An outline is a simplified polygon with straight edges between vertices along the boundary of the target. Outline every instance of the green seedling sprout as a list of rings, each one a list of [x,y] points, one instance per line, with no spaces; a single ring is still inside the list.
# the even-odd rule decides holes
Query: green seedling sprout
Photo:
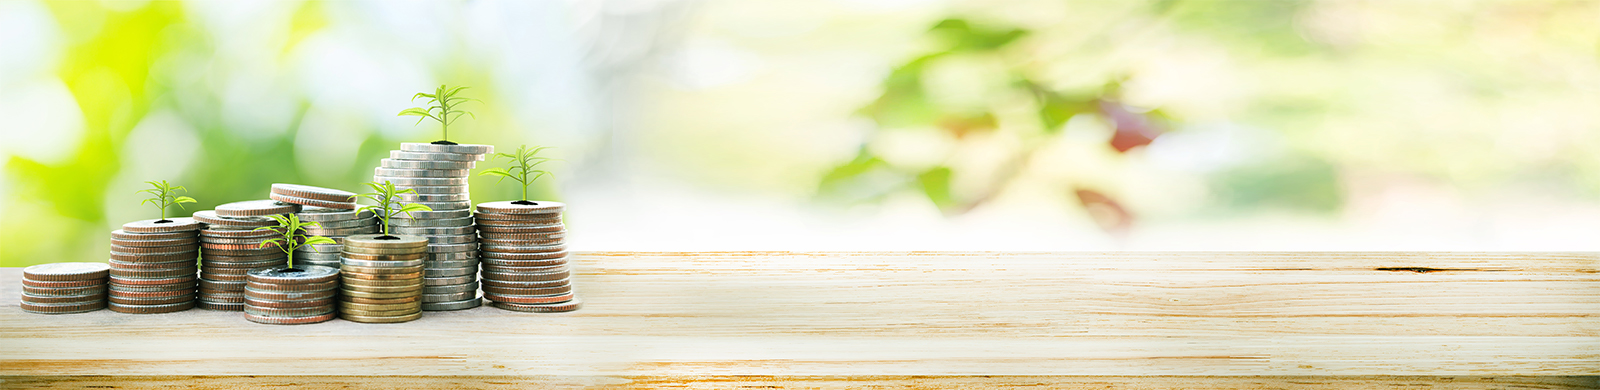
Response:
[[[253,230],[272,230],[281,233],[283,237],[270,239],[262,242],[258,247],[265,247],[269,245],[274,245],[284,251],[288,257],[289,266],[294,266],[293,254],[296,249],[304,245],[317,244],[336,244],[337,242],[330,238],[322,236],[308,236],[303,233],[303,227],[322,227],[319,221],[300,221],[295,213],[286,215],[271,215],[267,216],[279,222],[279,226],[273,227],[260,227]]]
[[[391,239],[396,238],[390,232],[390,219],[404,212],[409,219],[412,211],[433,211],[430,207],[424,205],[411,203],[403,204],[397,199],[399,194],[416,192],[412,189],[397,190],[392,182],[386,181],[382,183],[373,182],[365,183],[375,191],[358,195],[373,200],[377,205],[362,206],[358,212],[370,210],[379,217],[382,223],[382,235],[379,239]]]
[[[534,169],[539,165],[554,159],[537,156],[537,153],[551,147],[537,147],[530,150],[526,145],[521,145],[514,154],[506,153],[497,153],[492,156],[498,158],[503,157],[509,160],[512,165],[508,168],[494,168],[483,171],[479,175],[488,175],[499,176],[499,182],[505,179],[510,178],[522,184],[522,200],[513,203],[524,204],[536,204],[528,199],[528,188],[533,181],[548,175],[554,175],[547,171]]]
[[[456,108],[458,104],[470,101],[479,101],[475,99],[456,96],[458,92],[469,87],[450,87],[441,84],[434,93],[418,93],[413,96],[413,102],[418,98],[426,97],[432,105],[425,108],[419,107],[409,108],[400,112],[397,116],[419,116],[418,125],[425,119],[431,118],[441,123],[441,127],[443,131],[443,139],[435,143],[448,144],[456,144],[448,140],[448,126],[455,121],[462,115],[476,116],[470,112]]]
[[[153,203],[157,205],[160,211],[161,219],[156,222],[161,223],[173,222],[167,219],[167,209],[172,205],[177,205],[181,208],[183,203],[194,203],[198,202],[194,198],[187,196],[178,196],[177,191],[187,191],[185,187],[181,186],[172,186],[165,180],[158,181],[146,181],[155,188],[137,191],[137,193],[149,193],[155,197],[146,199],[140,204],[148,204]]]

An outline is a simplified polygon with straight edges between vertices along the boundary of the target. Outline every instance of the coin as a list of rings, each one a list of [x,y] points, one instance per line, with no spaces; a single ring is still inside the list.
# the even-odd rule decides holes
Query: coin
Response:
[[[112,254],[129,255],[161,255],[174,254],[195,251],[201,247],[197,244],[193,244],[177,246],[155,247],[131,247],[112,244],[110,247]]]
[[[321,315],[302,317],[272,317],[258,316],[246,313],[245,318],[250,321],[263,324],[282,325],[291,325],[310,324],[324,322],[337,318],[338,312],[333,312]]]
[[[430,259],[425,261],[425,267],[430,269],[439,268],[452,268],[475,267],[479,265],[479,261],[475,259],[469,260],[436,261],[435,261]]]
[[[274,309],[304,309],[322,307],[327,308],[331,310],[333,305],[337,300],[335,294],[328,294],[327,296],[316,299],[288,301],[259,299],[251,297],[248,294],[245,299],[245,304],[247,308],[252,307]]]
[[[373,260],[351,259],[343,259],[341,264],[350,266],[363,267],[421,267],[425,264],[421,258],[410,260]]]
[[[467,283],[472,283],[476,280],[475,275],[463,275],[459,276],[439,277],[424,277],[424,282],[425,286],[457,285]]]
[[[368,210],[355,211],[351,210],[316,207],[304,207],[301,212],[295,214],[303,221],[327,222],[334,221],[365,220],[370,220],[375,216],[372,212]]]
[[[536,273],[529,272],[515,273],[509,273],[493,272],[493,270],[484,270],[482,278],[506,282],[523,282],[546,281],[564,279],[570,275],[570,269],[562,267],[552,271]]]
[[[407,297],[420,295],[420,288],[411,290],[393,290],[381,292],[365,291],[346,289],[341,289],[341,295],[345,296],[363,298],[370,298],[387,299]]]
[[[480,266],[488,268],[491,267],[510,267],[514,268],[533,267],[541,267],[563,265],[568,263],[568,259],[564,256],[546,259],[504,259],[484,256],[480,262]]]
[[[344,296],[340,296],[339,298],[341,302],[361,303],[372,304],[388,304],[411,303],[420,302],[420,295],[405,296],[407,297],[384,299],[367,298]]]
[[[202,236],[201,241],[202,244],[247,244],[259,246],[266,242],[281,237],[216,237]]]
[[[458,301],[432,302],[426,302],[422,304],[423,311],[448,311],[469,309],[481,306],[482,300],[475,297],[470,299]]]
[[[514,221],[519,223],[511,226],[538,225],[543,225],[558,224],[562,223],[562,214],[510,214],[488,213],[479,212],[474,215],[478,220],[495,221]]]
[[[357,204],[353,200],[348,202],[332,201],[304,198],[277,193],[271,193],[268,197],[272,200],[278,202],[303,206],[310,206],[327,208],[353,210],[357,208]]]
[[[483,297],[496,302],[500,302],[524,304],[543,304],[564,302],[572,300],[575,296],[572,292],[549,295],[505,295],[485,293]]]
[[[93,279],[65,281],[36,281],[24,278],[21,283],[26,287],[60,288],[80,287],[100,285],[107,283],[107,279]]]
[[[110,310],[121,313],[134,314],[152,314],[169,313],[193,309],[196,305],[195,301],[188,301],[176,303],[157,305],[126,305],[115,303],[111,303],[107,306]]]
[[[224,217],[211,210],[196,211],[193,215],[194,220],[207,224],[214,225],[238,227],[261,227],[278,226],[278,222],[270,218],[258,217]],[[127,229],[126,224],[124,229]]]
[[[106,302],[102,300],[98,300],[93,302],[50,304],[22,302],[20,304],[21,309],[27,312],[38,314],[69,314],[89,312],[102,309],[106,307]]]
[[[37,296],[52,297],[58,296],[63,297],[72,297],[104,294],[107,290],[105,285],[97,285],[73,287],[61,287],[55,288],[26,286],[25,284],[22,288],[23,293]]]
[[[421,227],[395,226],[391,228],[392,232],[401,234],[418,235],[459,235],[472,234],[476,232],[475,228],[469,224],[465,226],[439,227]]]
[[[501,274],[540,274],[564,271],[568,269],[565,263],[542,266],[531,266],[523,267],[503,266],[490,264],[484,266],[484,271],[488,273]]]
[[[380,254],[369,251],[368,249],[407,249],[420,248],[426,246],[427,242],[425,238],[414,236],[391,236],[394,238],[382,238],[377,235],[372,235],[357,235],[346,237],[345,246],[345,251],[350,252]]]
[[[37,304],[71,304],[94,303],[103,301],[107,298],[104,293],[98,294],[74,296],[47,296],[22,293],[19,302]]]
[[[269,215],[294,213],[300,211],[301,205],[286,203],[268,199],[269,200],[253,200],[228,203],[216,206],[213,211],[217,216],[230,218],[241,217],[256,217]]]
[[[110,295],[108,301],[112,303],[124,305],[159,305],[189,302],[195,300],[195,294],[189,294],[166,297],[131,297],[123,295]]]
[[[463,218],[445,218],[423,219],[395,218],[390,220],[391,227],[402,228],[445,227],[472,227],[475,220],[471,217]]]
[[[421,312],[400,316],[370,316],[346,313],[340,312],[339,317],[353,322],[366,323],[396,323],[413,321],[421,317]]]
[[[413,310],[420,310],[421,306],[421,302],[413,302],[386,304],[373,304],[349,302],[345,301],[339,303],[340,310],[347,311],[386,312],[407,312]]]
[[[339,244],[314,244],[304,245],[297,249],[300,251],[304,251],[320,253],[339,253],[343,251],[343,243]]]
[[[489,225],[477,227],[477,231],[481,233],[513,234],[559,233],[564,232],[564,225],[559,223],[553,224],[536,225],[532,224],[498,225]]]
[[[193,261],[199,257],[199,252],[192,249],[188,251],[163,254],[132,254],[111,252],[110,259],[122,261],[135,262],[164,262],[185,259]],[[199,249],[197,244],[194,249]]]
[[[165,220],[153,219],[130,222],[123,225],[123,231],[131,233],[162,233],[199,230],[203,226],[191,218],[173,218]]]
[[[467,185],[467,179],[463,177],[435,178],[422,178],[408,177],[386,176],[374,176],[374,181],[391,183],[397,186],[449,186],[447,185],[462,186]]]
[[[337,229],[362,227],[377,226],[377,221],[372,218],[367,218],[365,219],[342,220],[336,221],[322,221],[311,227],[322,229]]]
[[[343,272],[342,270],[341,274],[347,284],[353,282],[352,279],[377,280],[399,280],[422,279],[422,272],[406,273],[382,274],[351,272]]]
[[[444,144],[422,143],[401,143],[401,151],[408,152],[441,153],[453,153],[473,155],[483,155],[493,152],[493,145],[461,144]]]
[[[365,310],[340,307],[341,314],[376,317],[385,316],[396,317],[420,313],[421,309],[420,304],[413,308],[393,310]]]
[[[404,202],[453,202],[466,201],[470,200],[469,194],[417,194],[403,193],[397,195],[397,198]]]
[[[341,258],[347,258],[359,260],[403,261],[410,260],[425,260],[429,254],[421,252],[397,254],[373,254],[351,253],[343,253]]]
[[[187,283],[192,281],[198,279],[194,274],[186,274],[172,277],[162,278],[122,278],[114,275],[109,278],[109,283],[134,286],[140,286],[161,285]]]
[[[327,267],[307,266],[298,268],[282,267],[260,268],[250,271],[248,275],[248,280],[258,283],[285,284],[314,284],[337,280],[339,276],[339,270]]]
[[[421,152],[408,152],[400,150],[395,150],[390,153],[390,159],[405,160],[428,161],[481,161],[485,160],[485,156],[481,154],[443,153]]]
[[[470,267],[450,268],[426,268],[424,271],[424,277],[445,277],[471,275],[476,274],[479,268],[475,266]]]
[[[323,299],[337,296],[337,290],[341,285],[337,283],[329,284],[330,288],[312,291],[286,291],[280,286],[262,284],[258,283],[252,286],[247,284],[243,294],[248,299],[253,299],[275,301],[301,301]]]
[[[262,239],[282,236],[282,231],[275,227],[267,227],[265,228],[256,228],[239,230],[206,229],[200,231],[199,238],[200,240],[220,238],[228,238],[245,239],[249,238]]]
[[[161,233],[136,233],[128,232],[119,229],[111,232],[111,238],[126,240],[139,240],[152,239],[156,240],[185,238],[194,239],[197,234],[196,230]]]
[[[427,161],[396,159],[384,159],[380,161],[381,166],[385,168],[410,169],[445,170],[469,170],[475,168],[475,161]]]
[[[160,298],[182,296],[195,294],[196,289],[187,289],[160,291],[148,291],[144,292],[124,291],[117,291],[116,295],[121,297],[130,298]]]
[[[486,286],[483,289],[486,294],[507,295],[517,296],[520,295],[550,295],[566,293],[573,290],[570,284],[547,287],[521,288]]]
[[[528,253],[483,252],[480,257],[486,261],[491,259],[498,260],[509,260],[516,261],[525,260],[529,261],[538,260],[551,260],[560,259],[564,260],[570,253],[562,249],[557,251]]]
[[[480,245],[481,250],[485,252],[516,253],[547,253],[565,251],[566,245],[530,245],[526,246],[522,245]]]
[[[424,268],[419,260],[415,266],[409,266],[393,267],[389,266],[371,267],[354,266],[347,263],[342,265],[340,270],[343,272],[369,274],[406,274],[422,272]]]
[[[469,170],[463,169],[411,169],[389,168],[380,167],[374,169],[374,176],[402,177],[415,178],[460,178],[470,175]]]
[[[434,211],[413,211],[408,214],[401,214],[394,220],[405,219],[425,220],[440,219],[454,219],[467,218],[470,226],[472,214],[469,210],[436,210]]]
[[[462,252],[475,251],[479,247],[477,243],[465,243],[461,244],[428,244],[428,252],[434,254],[446,252]]]
[[[408,201],[404,203],[426,206],[433,210],[466,210],[471,207],[470,202],[466,201]]]
[[[546,281],[535,281],[515,282],[501,281],[488,278],[484,278],[481,282],[482,286],[486,289],[490,287],[517,288],[537,288],[554,287],[569,284],[570,279],[562,279]]]
[[[582,300],[575,298],[567,302],[547,304],[521,304],[501,302],[491,302],[490,306],[505,310],[522,312],[539,313],[545,313],[568,312],[577,310],[582,307]]]
[[[475,243],[477,240],[476,236],[472,235],[425,235],[425,236],[430,244],[464,244]]]
[[[512,246],[519,247],[560,245],[564,243],[564,238],[560,237],[554,238],[530,239],[504,239],[488,237],[479,238],[480,245],[485,246],[503,247]]]
[[[343,279],[343,287],[347,288],[360,290],[366,287],[412,287],[422,285],[423,281],[415,277],[400,279],[371,279],[349,278]]]
[[[357,194],[347,191],[327,188],[285,183],[275,183],[271,185],[271,192],[300,198],[335,202],[354,203]]]
[[[202,280],[198,279],[185,282],[181,282],[165,284],[141,285],[129,285],[117,283],[112,283],[108,284],[110,293],[115,294],[121,294],[127,292],[146,292],[167,291],[196,290],[197,282]]]
[[[122,278],[150,278],[154,279],[180,277],[184,275],[194,275],[199,269],[192,265],[183,267],[168,269],[142,270],[120,269],[114,269],[110,270],[110,275]]]
[[[425,259],[429,261],[460,261],[477,259],[480,255],[475,251],[451,252],[430,252]]]
[[[264,317],[302,317],[323,315],[337,311],[332,305],[324,305],[316,307],[304,308],[269,308],[252,306],[247,304],[243,306],[243,311],[248,314]]]
[[[63,263],[53,263],[30,266],[23,269],[23,278],[27,280],[40,281],[67,281],[90,280],[102,281],[109,276],[109,266],[105,263],[77,262],[67,262]]]
[[[479,284],[475,281],[470,281],[465,283],[445,285],[429,285],[425,283],[422,292],[424,294],[444,294],[449,293],[476,292],[479,288]]]
[[[430,293],[422,293],[422,302],[442,302],[466,300],[477,297],[477,290],[471,291],[429,294]]]
[[[241,298],[238,302],[229,302],[213,300],[201,299],[195,301],[194,306],[195,307],[207,310],[222,311],[243,311],[244,305]]]
[[[477,205],[477,212],[482,213],[509,214],[556,214],[561,212],[565,209],[565,204],[561,202],[546,201],[532,202],[534,204],[527,204],[515,203],[520,201],[501,201],[493,202],[481,203]]]
[[[303,229],[304,234],[310,236],[345,236],[367,234],[371,234],[380,232],[380,227],[374,224],[372,225],[344,228],[325,228],[309,227]]]

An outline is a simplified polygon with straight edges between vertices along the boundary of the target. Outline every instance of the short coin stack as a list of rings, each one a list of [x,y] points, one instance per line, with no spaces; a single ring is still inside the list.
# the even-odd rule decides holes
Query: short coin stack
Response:
[[[195,307],[196,289],[196,259],[199,255],[200,241],[197,233],[203,225],[190,218],[174,218],[166,220],[145,220],[124,224],[122,230],[112,231],[109,267],[109,307],[112,311],[135,314],[167,313],[187,310]]]
[[[247,320],[258,323],[287,325],[316,323],[331,320],[337,316],[335,305],[340,284],[340,271],[336,268],[317,266],[297,266],[292,268],[284,267],[271,267],[255,269],[248,273],[245,293],[246,297],[244,311]]]
[[[341,270],[343,284],[339,306],[340,317],[350,321],[370,323],[390,323],[411,321],[421,317],[421,296],[423,285],[423,260],[427,254],[427,240],[421,237],[411,236],[356,235],[345,238]]]
[[[399,194],[401,202],[426,205],[435,211],[412,212],[409,217],[403,215],[390,221],[391,233],[425,237],[428,241],[428,256],[425,263],[426,289],[422,299],[424,310],[458,310],[481,306],[481,300],[477,296],[477,238],[471,215],[467,178],[476,161],[482,161],[492,150],[492,146],[419,143],[403,143],[401,150],[391,152],[391,158],[383,160],[381,167],[375,169],[374,182],[392,182],[399,189],[412,189],[415,193]]]
[[[60,314],[79,313],[99,310],[106,307],[106,286],[108,279],[109,265],[102,263],[75,262],[44,264],[27,267],[23,270],[23,291],[20,305],[23,310],[31,313],[48,314]]]
[[[282,232],[275,230],[254,230],[261,227],[279,226],[278,222],[265,216],[298,212],[302,206],[270,200],[255,200],[219,205],[215,210],[195,212],[193,218],[207,226],[200,234],[202,247],[199,302],[198,307],[205,309],[239,311],[244,309],[246,279],[249,271],[256,268],[286,266],[287,254],[277,246],[272,244],[262,245],[268,240],[282,237]]]
[[[301,246],[294,251],[294,266],[313,265],[336,268],[340,266],[344,239],[351,235],[376,233],[379,229],[378,221],[372,212],[316,207],[305,207],[296,216],[303,222],[310,221],[319,223],[321,228],[313,227],[303,229],[306,235],[327,237],[334,240],[335,244],[314,244]]]
[[[490,202],[477,205],[476,223],[480,240],[484,297],[492,301],[492,305],[501,309],[528,312],[562,312],[576,310],[581,307],[581,300],[577,299],[572,290],[564,240],[565,234],[561,218],[564,204],[557,202]]]

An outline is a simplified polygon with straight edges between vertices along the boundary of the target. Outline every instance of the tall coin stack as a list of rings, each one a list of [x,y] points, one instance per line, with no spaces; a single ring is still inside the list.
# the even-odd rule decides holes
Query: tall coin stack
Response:
[[[577,310],[581,305],[572,290],[564,240],[565,233],[561,218],[564,204],[559,202],[490,202],[477,205],[476,223],[480,241],[484,297],[492,301],[491,305],[506,310],[529,312],[561,312]]]
[[[108,265],[103,263],[72,262],[35,265],[23,269],[23,289],[20,305],[25,312],[44,314],[60,314],[79,313],[99,310],[106,307],[106,286],[108,279]]]
[[[424,259],[427,255],[428,243],[423,237],[411,236],[356,235],[346,237],[343,249],[341,271],[343,285],[341,290],[339,308],[340,317],[350,321],[369,323],[391,323],[411,321],[421,317]]]
[[[192,218],[174,218],[167,220],[145,220],[124,224],[122,229],[111,232],[111,247],[109,265],[109,307],[112,311],[135,314],[149,314],[177,312],[195,307],[196,289],[196,259],[199,255],[200,241],[197,233],[203,226]]]
[[[246,297],[244,309],[247,320],[257,323],[287,325],[316,323],[330,320],[338,316],[335,306],[339,285],[340,271],[336,268],[317,266],[296,266],[292,268],[282,267],[271,267],[255,269],[248,273],[245,293]]]
[[[421,308],[432,311],[468,309],[482,305],[477,295],[477,238],[471,216],[467,178],[476,161],[482,161],[493,148],[488,145],[457,145],[422,143],[403,143],[400,150],[391,152],[391,158],[383,160],[381,166],[375,169],[374,182],[390,181],[398,188],[415,190],[415,194],[399,194],[401,202],[426,205],[435,211],[412,212],[409,218],[404,215],[391,219],[391,233],[425,237],[429,243],[425,267],[426,286]]]
[[[261,245],[267,240],[282,237],[282,232],[275,230],[254,230],[261,227],[279,227],[279,222],[264,216],[299,212],[302,206],[271,200],[253,200],[220,205],[214,210],[194,212],[194,219],[207,225],[200,233],[202,250],[198,307],[213,310],[240,311],[244,309],[246,279],[249,271],[256,268],[286,266],[287,254],[275,244]]]
[[[304,228],[304,234],[314,236],[323,236],[333,239],[337,244],[317,244],[302,246],[296,249],[292,266],[309,265],[327,266],[337,269],[340,264],[339,254],[342,250],[343,238],[351,235],[378,233],[377,221],[371,212],[357,212],[356,194],[348,191],[292,184],[277,183],[271,186],[271,199],[305,206],[295,215],[302,221],[318,222],[320,226]]]

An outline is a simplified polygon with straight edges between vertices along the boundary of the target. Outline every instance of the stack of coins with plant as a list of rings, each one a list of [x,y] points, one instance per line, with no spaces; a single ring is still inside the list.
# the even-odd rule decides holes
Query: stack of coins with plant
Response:
[[[429,254],[425,266],[428,288],[433,292],[423,296],[423,310],[456,310],[477,307],[482,303],[476,296],[477,246],[470,208],[471,204],[467,183],[470,170],[492,150],[492,146],[458,144],[448,140],[448,128],[460,117],[471,113],[460,109],[459,104],[476,100],[459,95],[467,87],[450,87],[441,85],[432,93],[417,93],[412,99],[427,98],[430,106],[405,109],[400,116],[419,116],[418,123],[431,118],[440,124],[444,137],[432,143],[405,143],[375,170],[374,181],[392,183],[411,192],[398,195],[402,201],[429,206],[431,211],[413,212],[405,218],[391,220],[393,233],[425,237],[429,242]],[[470,296],[462,295],[462,291],[471,291]],[[466,299],[443,299],[466,296]]]
[[[339,268],[343,237],[352,235],[378,233],[377,221],[371,211],[357,211],[357,194],[341,190],[293,184],[278,183],[272,185],[270,197],[274,200],[302,205],[301,211],[295,214],[301,221],[318,222],[319,226],[305,227],[305,234],[331,238],[335,243],[307,245],[299,247],[294,254],[295,265],[318,265]]]
[[[493,306],[508,310],[531,312],[560,312],[576,310],[582,305],[573,292],[567,260],[564,226],[561,219],[565,204],[558,202],[528,200],[527,188],[535,180],[549,173],[535,168],[550,159],[536,156],[543,148],[530,149],[522,145],[515,154],[500,153],[495,156],[511,160],[509,168],[494,168],[481,173],[516,180],[521,186],[523,196],[521,200],[477,204],[476,223],[479,236],[484,297],[492,301]]]
[[[157,206],[162,218],[130,222],[111,233],[108,294],[109,308],[117,312],[139,314],[167,313],[191,309],[195,306],[196,276],[196,259],[199,255],[199,240],[197,233],[203,226],[190,218],[168,218],[167,212],[171,206],[197,202],[192,197],[177,195],[186,188],[163,181],[146,182],[154,188],[138,191],[154,195],[142,203]]]
[[[427,254],[428,242],[425,237],[391,234],[389,222],[396,216],[429,210],[427,206],[401,203],[396,195],[410,190],[398,190],[392,183],[368,183],[376,192],[361,195],[378,203],[362,209],[375,212],[381,223],[382,234],[348,236],[344,239],[341,270],[343,284],[339,306],[340,316],[350,321],[372,323],[406,322],[420,318],[422,307],[421,295],[423,283],[423,260]]]
[[[193,218],[207,226],[200,234],[203,248],[198,307],[211,310],[240,311],[244,310],[246,278],[249,271],[257,268],[287,266],[289,260],[285,252],[277,247],[263,244],[283,234],[279,231],[259,228],[275,228],[281,224],[274,218],[300,211],[302,206],[271,200],[253,200],[218,205],[215,210],[195,212]]]
[[[331,320],[337,316],[335,304],[339,287],[340,271],[335,268],[319,266],[296,266],[291,268],[283,267],[260,268],[249,272],[245,291],[246,297],[244,312],[247,320],[258,323],[287,325],[316,323]]]
[[[106,263],[57,263],[37,265],[24,268],[22,281],[23,287],[20,303],[21,308],[26,312],[44,314],[60,314],[79,313],[99,310],[106,307],[106,288],[109,268]]]

